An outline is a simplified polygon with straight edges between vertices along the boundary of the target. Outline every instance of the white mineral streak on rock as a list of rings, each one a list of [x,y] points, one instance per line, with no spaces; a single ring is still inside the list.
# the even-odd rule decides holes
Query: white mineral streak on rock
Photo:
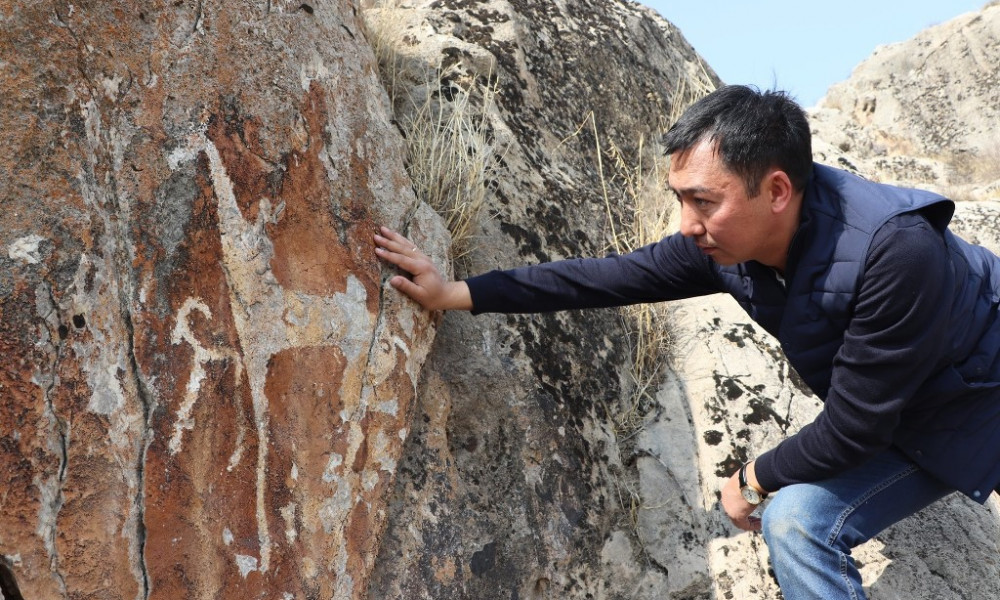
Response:
[[[126,394],[119,375],[130,371],[125,344],[115,342],[122,339],[123,332],[116,330],[121,327],[117,315],[109,313],[105,308],[116,303],[116,283],[107,274],[104,260],[94,260],[89,254],[81,254],[71,287],[72,293],[60,311],[65,315],[81,315],[92,339],[85,341],[73,341],[72,346],[86,375],[91,393],[87,408],[92,413],[113,417],[109,434],[118,447],[126,447],[129,443],[128,433],[133,418],[119,413],[126,404]],[[87,284],[88,277],[92,282]]]
[[[397,452],[395,451],[398,446],[385,432],[380,430],[375,435],[375,459],[379,463],[381,471],[385,471],[391,476],[395,474],[397,466]]]
[[[285,536],[288,543],[290,544],[295,542],[297,538],[297,532],[295,519],[295,515],[297,506],[293,501],[281,508],[280,512],[285,524]]]
[[[242,577],[245,579],[249,573],[258,570],[258,562],[257,558],[251,556],[236,554],[235,559],[236,563]]]
[[[58,476],[54,474],[47,477],[38,474],[33,477],[33,483],[39,492],[38,520],[36,529],[36,533],[43,542],[47,555],[51,560],[56,560],[58,553],[56,545],[56,531],[58,514],[62,505],[61,496],[61,484]]]
[[[8,245],[8,257],[13,260],[18,260],[28,264],[38,264],[42,258],[39,255],[39,246],[42,242],[47,241],[44,237],[32,234],[18,239]]]
[[[398,416],[399,407],[399,403],[397,399],[393,398],[394,399],[385,400],[380,402],[373,407],[374,411],[394,416]]]
[[[344,462],[343,456],[333,453],[330,458],[327,466],[323,474],[323,481],[328,483],[336,481],[338,479],[338,475],[337,471]]]
[[[308,91],[312,81],[328,79],[331,75],[329,68],[325,64],[322,57],[319,53],[314,51],[312,56],[308,62],[304,62],[300,68],[300,82],[304,91]]]
[[[354,580],[347,568],[347,562],[348,556],[346,552],[341,552],[336,558],[336,563],[333,571],[337,574],[337,586],[334,598],[351,598],[354,590]]]

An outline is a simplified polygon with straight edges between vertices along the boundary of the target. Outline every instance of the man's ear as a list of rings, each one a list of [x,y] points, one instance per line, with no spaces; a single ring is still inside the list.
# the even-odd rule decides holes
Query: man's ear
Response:
[[[788,209],[792,204],[796,196],[795,190],[787,173],[779,169],[775,169],[767,173],[762,183],[763,190],[766,194],[765,198],[769,199],[771,207],[772,213],[781,213]]]

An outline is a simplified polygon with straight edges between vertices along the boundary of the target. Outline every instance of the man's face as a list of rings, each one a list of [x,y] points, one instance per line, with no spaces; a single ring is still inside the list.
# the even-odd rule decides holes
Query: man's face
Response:
[[[751,260],[765,261],[771,257],[775,226],[770,202],[760,192],[752,198],[748,198],[743,180],[723,166],[721,159],[715,152],[716,144],[710,141],[701,141],[689,150],[672,154],[668,178],[670,187],[680,201],[680,233],[695,240],[700,249],[720,265],[727,266]]]

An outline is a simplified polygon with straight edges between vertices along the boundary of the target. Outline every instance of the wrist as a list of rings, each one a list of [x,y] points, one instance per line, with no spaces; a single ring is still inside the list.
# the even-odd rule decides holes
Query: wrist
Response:
[[[770,493],[761,486],[756,476],[755,465],[755,461],[751,461],[744,466],[746,481],[748,485],[756,490],[760,495],[765,496]]]
[[[445,305],[441,308],[444,310],[471,310],[473,305],[469,288],[465,281],[451,281],[446,284]]]

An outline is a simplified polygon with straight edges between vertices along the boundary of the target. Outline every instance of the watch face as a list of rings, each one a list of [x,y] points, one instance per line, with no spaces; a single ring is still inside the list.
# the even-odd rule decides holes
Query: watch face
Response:
[[[756,490],[749,486],[744,486],[746,487],[741,488],[741,493],[743,497],[748,503],[753,505],[757,505],[761,503],[762,499],[760,495]]]

